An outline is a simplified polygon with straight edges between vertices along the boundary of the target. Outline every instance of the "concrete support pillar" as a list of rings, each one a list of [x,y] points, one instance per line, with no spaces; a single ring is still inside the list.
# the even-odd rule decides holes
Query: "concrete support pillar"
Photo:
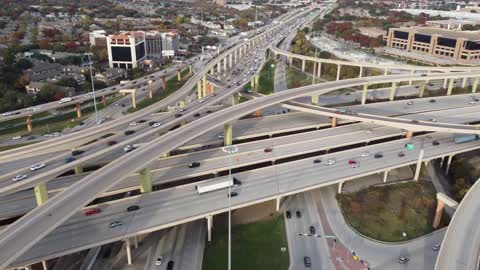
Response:
[[[240,102],[240,97],[239,93],[234,93],[232,96],[232,106],[235,106],[239,104]]]
[[[464,88],[465,88],[467,83],[467,79],[465,76],[462,80],[462,82],[461,87]]]
[[[26,118],[27,131],[30,132],[32,132],[33,128],[32,125],[31,116],[29,115],[27,115]]]
[[[419,87],[419,98],[423,98],[425,89],[425,85],[426,83],[425,81],[421,81]]]
[[[199,100],[203,98],[202,91],[202,83],[200,79],[198,82],[197,80],[197,99]]]
[[[341,194],[344,182],[340,182],[338,185],[338,194]]]
[[[392,84],[390,94],[389,100],[392,101],[394,100],[395,96],[395,94],[397,86],[397,82],[392,82]]]
[[[362,78],[363,76],[363,66],[360,66],[359,69],[359,76],[357,77]]]
[[[315,96],[311,96],[311,104],[314,105],[319,105],[319,96],[317,95],[313,95]]]
[[[421,149],[419,155],[416,165],[416,169],[413,181],[418,181],[419,176],[421,168],[423,158],[424,154],[424,149]]]
[[[106,97],[104,94],[102,97],[102,101],[103,107],[106,107],[107,105],[106,101]]]
[[[442,201],[438,199],[437,200],[437,206],[436,210],[433,224],[433,228],[437,229],[439,227],[441,219],[445,205],[446,204]]]
[[[210,70],[210,75],[212,75],[213,77],[214,73],[214,68],[213,66]]]
[[[336,127],[337,125],[337,118],[336,117],[332,117],[331,120],[331,125],[332,127]]]
[[[320,61],[318,64],[317,77],[320,78],[321,76],[322,63]]]
[[[42,266],[43,270],[48,270],[48,268],[47,261],[42,261]]]
[[[75,174],[79,174],[83,173],[83,167],[82,167],[79,165],[78,165],[74,167],[74,170]]]
[[[233,131],[232,124],[225,124],[224,127],[224,144],[225,146],[232,145],[233,139]]]
[[[217,73],[221,73],[221,62],[220,60],[217,64]]]
[[[237,54],[237,50],[235,50],[234,53],[234,63],[237,64],[238,63]]]
[[[276,210],[277,212],[280,211],[281,197],[277,197],[276,200]]]
[[[445,174],[448,175],[451,163],[453,156],[454,155],[450,155],[447,160],[447,161],[446,167]]]
[[[128,239],[125,239],[125,243],[127,256],[127,261],[128,265],[132,265],[132,257],[131,252],[130,239],[126,238]]]
[[[34,191],[37,203],[38,207],[39,206],[45,203],[48,199],[48,193],[46,185],[46,183],[40,183],[34,187]]]
[[[232,58],[233,58],[231,53],[230,55],[229,53],[229,68],[231,69],[233,66]]]
[[[337,65],[337,72],[336,79],[337,81],[340,80],[341,69],[342,65],[338,64]]]
[[[80,103],[78,103],[75,105],[76,115],[77,113],[77,118],[81,118],[82,116],[81,108]]]
[[[257,73],[254,77],[255,83],[255,87],[257,91],[259,86],[259,81],[260,75],[258,74]]]
[[[28,265],[23,267],[25,268],[23,269],[28,270],[32,270],[32,266],[30,265]]]
[[[252,77],[250,84],[251,87],[254,92],[256,92],[255,81],[254,77],[253,79]]]
[[[293,62],[293,58],[291,57],[288,58],[289,62],[289,66],[291,67]]]
[[[153,97],[153,93],[152,86],[153,82],[154,81],[150,80],[148,82],[148,98],[152,99]]]
[[[167,86],[166,79],[165,77],[161,77],[162,83],[162,89],[165,90],[166,90]]]
[[[302,64],[301,69],[302,67],[302,72],[305,72],[305,66],[306,62],[303,58],[302,60]]]
[[[151,170],[148,168],[144,168],[139,172],[140,176],[140,189],[141,193],[148,193],[152,191],[152,185],[151,174]]]
[[[204,98],[207,94],[206,95],[207,82],[206,75],[204,75],[202,81],[203,86],[202,89],[202,95]]]
[[[137,249],[139,245],[138,240],[138,236],[134,236],[133,238],[134,242],[134,248]]]
[[[386,67],[384,70],[384,76],[387,76],[389,72],[389,71]]]
[[[313,62],[313,66],[312,79],[312,84],[315,84],[316,68],[316,62]]]
[[[179,102],[179,106],[180,108],[184,108],[186,105],[186,101],[184,100],[180,100]]]
[[[443,87],[444,89],[447,88],[447,83],[448,79],[444,79],[443,82]]]
[[[226,72],[227,71],[227,67],[228,63],[227,64],[228,59],[226,56],[223,60],[223,71]]]
[[[181,69],[178,69],[177,72],[177,80],[180,81],[182,80]]]
[[[412,80],[409,80],[409,81],[408,85],[412,85]],[[415,70],[412,70],[411,73],[412,75],[415,74]]]
[[[191,65],[189,65],[189,74],[192,74],[193,72],[193,66]]]
[[[444,163],[445,157],[441,157],[440,162],[440,168],[442,168]]]
[[[208,242],[211,242],[211,231],[213,224],[213,216],[208,216],[206,217],[207,221],[207,238]]]
[[[367,96],[368,86],[369,85],[365,84],[364,83],[363,88],[361,100],[361,104],[363,105],[366,104]]]
[[[387,181],[389,171],[387,169],[385,172],[384,170],[383,179],[383,183],[386,183]]]
[[[413,131],[409,130],[407,130],[406,137],[408,139],[412,138],[413,134]]]
[[[136,96],[135,92],[133,92],[131,93],[132,107],[135,108],[136,108]]]
[[[454,78],[450,79],[448,85],[447,94],[449,97],[452,93],[454,83],[454,79],[452,79]]]
[[[476,92],[479,80],[479,78],[475,78],[474,80],[473,78],[472,87],[472,91],[470,92],[474,93]]]

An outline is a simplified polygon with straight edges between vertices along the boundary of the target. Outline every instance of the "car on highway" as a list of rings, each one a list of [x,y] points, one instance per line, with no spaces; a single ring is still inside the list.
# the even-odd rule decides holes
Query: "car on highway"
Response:
[[[95,215],[101,213],[101,209],[99,208],[91,208],[93,209],[88,209],[84,211],[84,215],[87,216]]]
[[[413,101],[409,101],[405,104],[409,105],[413,105],[415,103]]]
[[[68,163],[72,162],[76,160],[74,157],[68,157],[64,159],[64,163]]]
[[[438,244],[434,244],[436,245],[433,245],[432,249],[434,250],[432,251],[439,251],[441,246]]]
[[[167,270],[173,270],[174,265],[174,261],[169,261],[167,265]]]
[[[133,206],[129,206],[127,209],[127,212],[130,212],[139,210],[141,208],[137,205],[131,205]]]
[[[120,221],[114,221],[110,223],[110,228],[113,228],[118,227],[123,225],[124,224]]]
[[[437,122],[437,119],[435,118],[430,118],[429,121],[433,122]]]
[[[234,197],[238,196],[238,192],[232,192],[229,194],[227,194],[227,197]]]
[[[129,122],[129,126],[135,126],[139,123],[135,122],[131,122],[130,124]]]
[[[124,130],[124,135],[130,135],[135,133],[135,130],[126,130],[125,132]]]
[[[108,140],[107,145],[110,146],[117,144],[117,141],[111,140],[113,141],[109,141]]]
[[[314,226],[310,226],[309,229],[309,231],[311,235],[315,235],[316,233],[315,227]]]
[[[123,149],[125,153],[127,153],[135,149],[135,147],[129,144],[130,145],[126,145]]]
[[[399,157],[403,157],[406,155],[402,152],[400,152],[396,155]]]
[[[311,260],[309,256],[304,256],[304,260],[302,261],[304,261],[304,265],[306,268],[310,268],[311,266]]]
[[[286,214],[286,218],[289,219],[291,218],[291,213],[288,209],[285,213]]]
[[[433,142],[432,140],[432,145],[435,146],[441,145],[440,144],[440,142],[436,140],[434,140]]]
[[[420,122],[417,120],[411,120],[410,122],[414,124],[418,124]]]
[[[316,159],[312,162],[316,164],[317,164],[321,163],[321,159]]]
[[[383,156],[383,154],[379,152],[380,153],[375,153],[374,158],[379,159],[377,158],[382,158]]]
[[[399,257],[398,260],[398,262],[401,264],[406,264],[409,260],[409,258],[405,257],[401,256],[403,257]]]
[[[266,153],[272,152],[274,150],[271,148],[265,148],[264,151]]]
[[[196,113],[192,116],[196,117],[200,117],[200,113]]]
[[[200,166],[200,163],[198,162],[191,162],[193,163],[189,163],[188,166],[190,168],[195,168]]]
[[[368,130],[364,133],[369,134],[373,134],[374,131],[370,129],[371,130]]]
[[[358,168],[359,167],[359,163],[355,161],[349,165],[353,168]]]
[[[431,103],[435,103],[437,101],[434,99],[430,99],[429,102]]]
[[[297,218],[301,218],[302,216],[301,211],[299,210],[296,211],[296,216]]]
[[[160,266],[161,265],[163,261],[163,257],[161,256],[157,258],[155,262],[156,267],[157,266]]]
[[[24,174],[20,174],[16,175],[15,177],[13,177],[12,181],[15,182],[20,181],[24,179],[28,178],[28,175]]]
[[[408,150],[414,150],[414,144],[412,143],[407,143],[406,145],[405,143],[405,148]]]
[[[22,137],[19,135],[17,136],[12,137],[12,140],[20,140]]]
[[[361,157],[365,158],[369,156],[370,155],[369,152],[363,152],[361,155]]]
[[[37,163],[39,164],[35,164],[30,167],[30,170],[33,171],[38,170],[45,167],[46,165],[43,163]]]
[[[335,164],[337,162],[333,159],[329,159],[324,163],[326,166]]]
[[[159,122],[155,122],[154,124],[153,122],[152,128],[156,128],[161,126],[163,124]]]
[[[176,118],[178,118],[182,116],[184,114],[178,113],[173,116]]]

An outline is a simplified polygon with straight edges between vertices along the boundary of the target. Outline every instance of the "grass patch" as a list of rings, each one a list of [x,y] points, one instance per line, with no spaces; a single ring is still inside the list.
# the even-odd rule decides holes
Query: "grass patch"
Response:
[[[383,186],[371,187],[355,193],[346,193],[337,195],[337,196],[346,219],[355,230],[368,237],[379,240],[389,242],[395,242],[407,240],[419,237],[434,231],[432,225],[436,208],[436,192],[431,182],[423,181],[417,181]],[[446,226],[449,221],[446,215],[443,214],[441,227]],[[403,236],[404,231],[407,236]]]
[[[275,215],[269,220],[232,226],[232,270],[254,269],[271,270],[287,270],[289,266],[289,256],[288,252],[282,252],[281,247],[288,247],[284,220],[282,215]],[[214,228],[211,243],[207,243],[204,255],[202,270],[225,270],[227,267],[228,229],[226,225],[220,225]]]
[[[240,96],[239,102],[242,103],[247,101],[250,100],[250,99],[243,96]]]
[[[258,92],[265,95],[269,95],[273,93],[274,91],[274,77],[275,69],[271,67],[272,63],[276,65],[276,61],[272,59],[272,60],[267,61],[260,72],[259,77],[259,81]]]
[[[189,72],[189,68],[187,68],[183,70],[182,69],[181,74],[182,80],[178,81],[177,75],[167,81],[166,85],[166,89],[153,94],[153,98],[151,99],[146,98],[136,104],[136,108],[131,107],[127,111],[131,113],[149,106],[157,102],[162,100],[176,91],[183,86],[190,77]]]

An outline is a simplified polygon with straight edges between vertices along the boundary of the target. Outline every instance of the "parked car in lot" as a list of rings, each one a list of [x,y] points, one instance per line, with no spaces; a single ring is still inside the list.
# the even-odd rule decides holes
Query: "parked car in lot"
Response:
[[[37,163],[39,164],[35,164],[30,167],[30,170],[33,171],[38,170],[45,167],[46,165],[43,163]]]
[[[15,182],[20,181],[24,179],[28,178],[28,175],[24,174],[20,174],[16,175],[15,177],[13,177],[12,181]]]
[[[84,211],[85,216],[89,216],[94,215],[101,213],[101,209],[99,208],[91,208],[93,209],[88,209]]]
[[[125,135],[130,135],[135,133],[135,130],[127,130],[125,131],[124,132]]]

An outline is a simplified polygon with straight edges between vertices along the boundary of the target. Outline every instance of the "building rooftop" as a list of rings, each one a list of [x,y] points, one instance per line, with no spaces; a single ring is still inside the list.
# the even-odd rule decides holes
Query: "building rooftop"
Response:
[[[456,31],[431,27],[412,27],[410,28],[395,28],[398,30],[408,32],[415,32],[420,34],[431,35],[436,34],[440,36],[441,37],[457,39],[458,38],[463,38],[467,40],[474,41],[480,41],[480,31]]]

